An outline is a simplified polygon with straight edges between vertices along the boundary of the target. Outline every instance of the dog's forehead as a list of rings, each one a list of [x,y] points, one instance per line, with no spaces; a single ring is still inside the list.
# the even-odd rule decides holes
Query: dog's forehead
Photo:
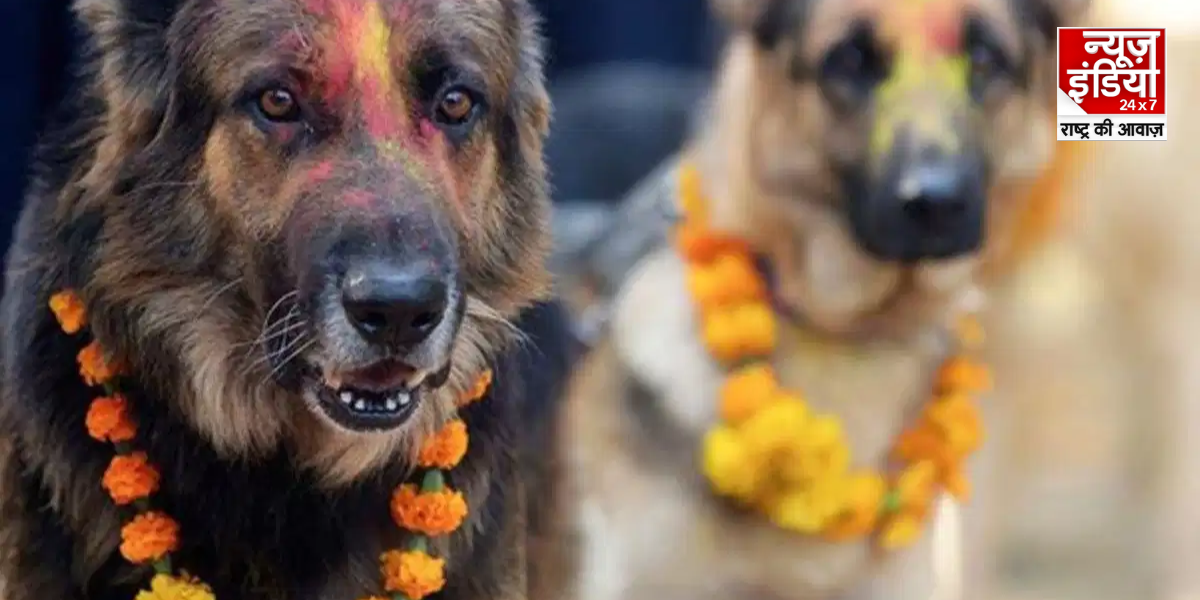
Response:
[[[437,48],[460,61],[476,65],[486,65],[493,70],[508,67],[504,60],[516,47],[514,0],[215,0],[210,10],[199,13],[198,44],[217,80],[225,87],[240,85],[236,81],[279,64],[314,72],[319,78],[330,74],[327,70],[346,60],[373,63],[373,71],[383,73],[385,64],[400,66],[419,49]]]
[[[957,46],[965,18],[972,17],[991,22],[1000,37],[1017,37],[1014,3],[1023,0],[813,0],[809,3],[803,30],[807,37],[805,46],[814,52],[827,47],[860,22],[869,22],[889,44],[902,43],[933,49],[949,50]]]

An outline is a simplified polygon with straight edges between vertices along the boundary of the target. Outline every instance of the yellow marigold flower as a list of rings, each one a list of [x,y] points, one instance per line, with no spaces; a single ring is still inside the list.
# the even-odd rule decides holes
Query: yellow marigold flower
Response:
[[[460,397],[456,405],[461,408],[482,399],[493,383],[493,373],[490,369],[483,372],[478,378],[471,389],[470,389]]]
[[[215,596],[209,587],[195,580],[163,574],[157,574],[152,579],[149,591],[140,591],[134,600],[215,600]]]
[[[991,383],[990,373],[987,367],[973,362],[963,357],[955,357],[946,361],[938,373],[938,389],[960,392],[981,392],[990,389]]]
[[[810,411],[803,402],[787,399],[768,404],[747,420],[740,427],[741,437],[751,456],[761,462],[772,461],[786,457],[787,453],[805,443],[804,439],[811,417]]]
[[[419,452],[418,459],[418,466],[425,468],[450,469],[457,465],[465,455],[468,447],[469,438],[465,422],[460,419],[456,419],[449,422],[433,436],[426,440]]]
[[[735,326],[739,333],[741,351],[744,356],[768,356],[775,350],[777,339],[777,332],[775,315],[770,305],[764,302],[743,305],[737,309]]]
[[[400,486],[394,491],[390,506],[393,519],[402,528],[428,536],[437,536],[451,533],[459,527],[468,513],[467,503],[461,492],[449,490],[422,492],[415,485],[405,484]]]
[[[887,490],[886,482],[876,473],[863,472],[853,475],[846,481],[844,502],[841,512],[822,534],[831,541],[847,540],[867,535],[873,531],[878,521],[882,504]]]
[[[80,374],[85,383],[90,386],[101,385],[110,381],[121,373],[119,363],[109,361],[104,355],[103,350],[97,341],[93,341],[78,353],[77,360],[80,366]]]
[[[144,452],[137,452],[127,455],[120,455],[113,457],[102,478],[102,485],[109,493],[115,504],[124,506],[151,495],[159,489],[160,475],[157,469],[151,464]]]
[[[895,484],[895,489],[898,496],[902,512],[914,513],[923,515],[932,501],[936,490],[935,488],[937,473],[936,465],[931,461],[922,461],[917,463],[910,465],[902,471]]]
[[[771,501],[766,508],[769,516],[773,523],[782,528],[804,534],[817,534],[828,528],[843,509],[845,501],[845,487],[843,479],[828,479],[815,482],[811,485],[785,491]]]
[[[93,400],[85,417],[85,424],[90,436],[98,441],[118,443],[131,441],[136,435],[136,425],[130,417],[127,408],[127,402],[123,396],[115,395],[111,397],[99,397]]]
[[[912,515],[902,513],[888,520],[881,533],[879,542],[881,547],[886,550],[894,550],[909,546],[920,538],[922,531],[922,523],[920,519]]]
[[[433,557],[421,551],[388,551],[381,556],[381,570],[387,592],[400,592],[411,600],[420,600],[441,590],[445,586],[444,567],[444,560]]]
[[[78,333],[86,324],[86,310],[82,301],[74,291],[68,290],[52,295],[49,301],[49,306],[57,321],[64,332],[70,334]]]
[[[779,387],[774,371],[768,364],[763,363],[745,367],[733,373],[725,380],[720,391],[720,400],[721,416],[724,421],[733,424],[737,424],[750,417],[767,404],[778,398]]]
[[[143,564],[159,560],[178,548],[178,538],[179,526],[173,519],[162,513],[152,511],[137,515],[121,529],[122,542],[120,546],[120,553],[129,561],[136,564]]]
[[[844,477],[849,467],[850,461],[849,450],[840,421],[836,418],[828,415],[818,415],[810,418],[807,425],[797,437],[795,444],[780,466],[784,481],[789,485],[798,485],[820,479]]]
[[[718,494],[737,499],[744,502],[750,502],[757,496],[766,478],[766,465],[755,461],[747,452],[747,448],[736,431],[730,428],[722,426],[708,431],[703,440],[701,461],[704,474]]]

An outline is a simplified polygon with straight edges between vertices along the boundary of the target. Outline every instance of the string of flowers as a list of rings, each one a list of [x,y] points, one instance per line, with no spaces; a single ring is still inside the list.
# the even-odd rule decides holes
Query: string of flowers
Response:
[[[899,436],[891,456],[899,468],[895,472],[853,468],[849,446],[839,418],[812,410],[799,392],[782,388],[769,360],[777,345],[777,325],[766,282],[756,265],[754,251],[743,239],[710,229],[700,175],[693,165],[682,165],[678,182],[682,214],[673,234],[674,245],[686,264],[688,290],[696,305],[703,342],[714,359],[729,369],[718,395],[720,422],[706,433],[701,450],[702,470],[716,493],[764,514],[778,527],[835,541],[852,540],[875,534],[882,549],[898,548],[915,542],[939,489],[965,501],[970,492],[963,470],[964,460],[982,444],[982,425],[971,395],[989,387],[988,369],[962,355],[949,358],[941,367],[934,382],[932,395],[915,422]],[[983,335],[974,321],[966,321],[958,334],[960,345],[966,351],[980,345]]]
[[[149,499],[159,490],[161,474],[144,453],[133,446],[138,432],[125,396],[120,391],[120,378],[126,374],[122,363],[108,356],[94,338],[77,355],[80,376],[88,386],[102,388],[104,394],[92,400],[84,422],[90,438],[114,445],[115,453],[100,482],[116,505],[135,509],[135,515],[121,528],[120,554],[135,565],[151,565],[154,573],[148,590],[140,591],[134,600],[216,600],[210,587],[194,577],[173,568],[171,554],[179,549],[179,524],[167,514],[153,509]],[[379,557],[383,588],[389,596],[372,596],[362,600],[421,600],[445,587],[445,561],[429,554],[429,538],[451,534],[460,527],[469,512],[464,494],[449,487],[445,475],[465,457],[470,440],[465,422],[456,417],[424,443],[418,454],[419,484],[403,483],[394,490],[389,507],[395,524],[414,535],[406,550],[389,550]],[[85,305],[76,293],[69,290],[54,294],[48,304],[65,334],[78,334],[88,325]],[[493,373],[486,370],[457,403],[459,410],[484,397],[490,388]]]

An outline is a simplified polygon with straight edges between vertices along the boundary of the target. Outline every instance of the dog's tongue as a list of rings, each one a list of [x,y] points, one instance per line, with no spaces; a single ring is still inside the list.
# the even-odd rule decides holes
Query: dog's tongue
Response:
[[[333,389],[340,389],[348,387],[369,391],[388,391],[404,388],[411,377],[415,374],[415,370],[397,361],[385,360],[365,368],[351,371],[327,371],[324,377],[326,385]]]

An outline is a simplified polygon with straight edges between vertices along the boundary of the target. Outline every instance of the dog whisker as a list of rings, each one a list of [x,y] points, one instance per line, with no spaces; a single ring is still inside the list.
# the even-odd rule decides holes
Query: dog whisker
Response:
[[[244,277],[239,277],[223,285],[216,290],[205,300],[198,312],[202,313],[206,312],[215,301],[222,295],[233,289],[244,281]]]
[[[317,341],[312,338],[296,338],[299,340],[306,340],[302,344],[282,360],[278,362],[268,375],[267,378],[269,380],[275,378],[283,369],[287,367],[289,363],[311,348]]]

